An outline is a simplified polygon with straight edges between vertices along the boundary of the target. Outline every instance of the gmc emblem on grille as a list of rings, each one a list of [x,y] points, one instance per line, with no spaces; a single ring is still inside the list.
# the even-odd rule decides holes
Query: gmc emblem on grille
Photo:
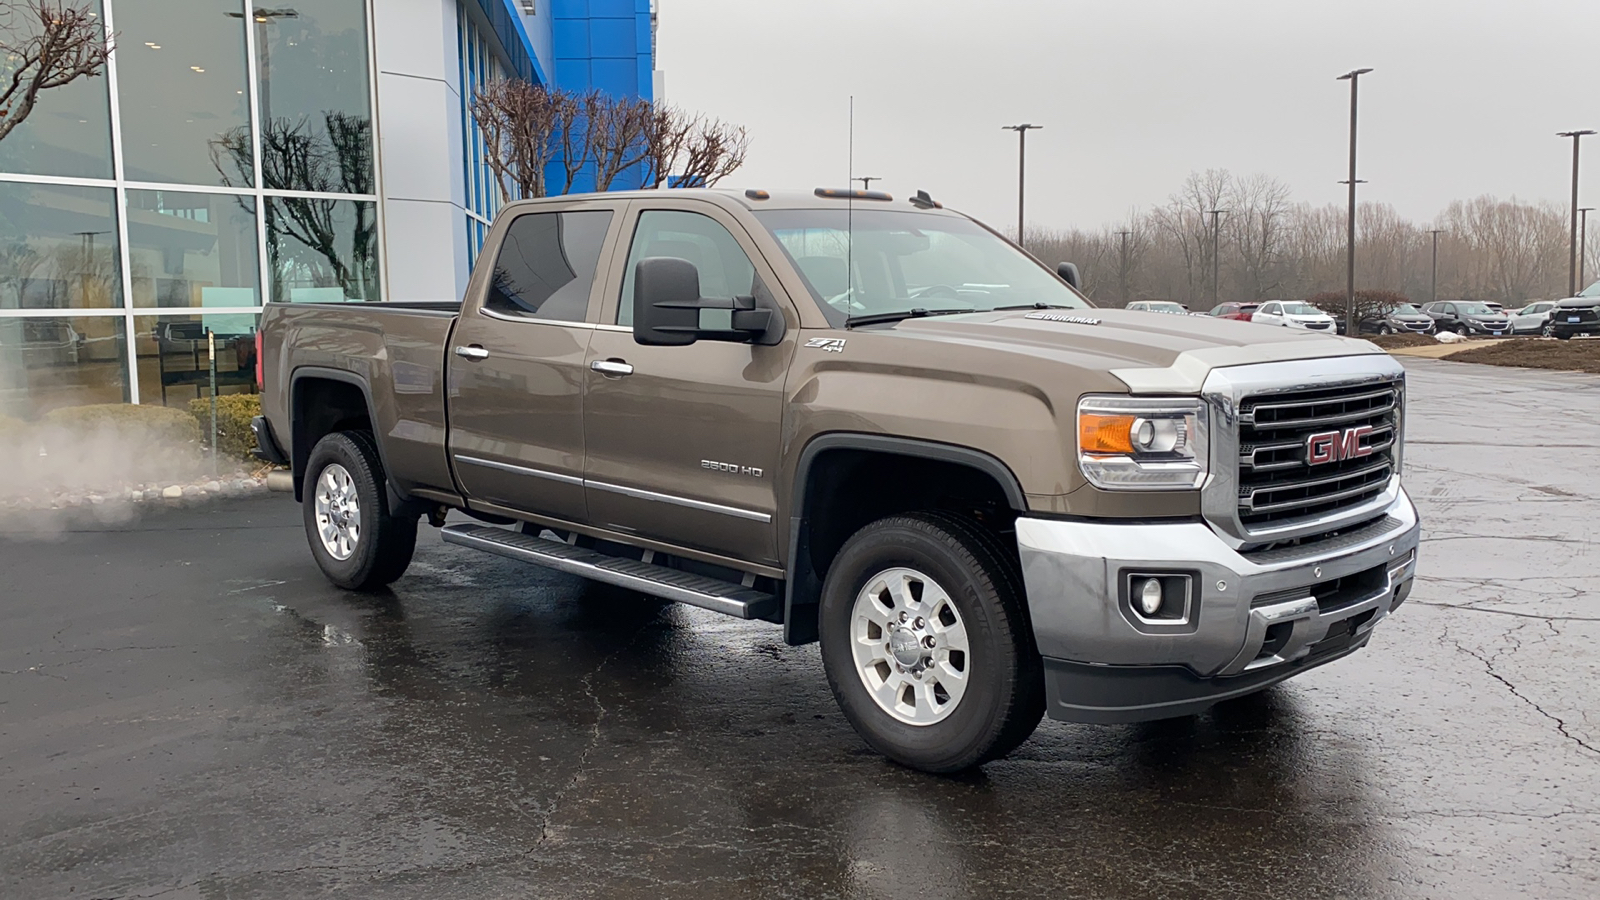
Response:
[[[1361,443],[1374,429],[1370,426],[1358,426],[1341,431],[1322,432],[1310,435],[1306,440],[1306,457],[1308,465],[1318,465],[1343,460],[1370,456],[1373,452],[1372,446]]]

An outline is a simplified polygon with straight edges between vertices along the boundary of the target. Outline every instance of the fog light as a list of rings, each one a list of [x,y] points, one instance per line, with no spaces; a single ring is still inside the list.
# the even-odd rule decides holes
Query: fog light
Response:
[[[1140,612],[1147,617],[1153,617],[1160,611],[1163,600],[1163,592],[1159,578],[1146,578],[1135,588],[1135,596]]]

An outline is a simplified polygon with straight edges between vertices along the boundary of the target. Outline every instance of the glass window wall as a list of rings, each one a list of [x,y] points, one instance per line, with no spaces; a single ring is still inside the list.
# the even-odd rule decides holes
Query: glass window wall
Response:
[[[254,186],[243,9],[237,0],[162,0],[158,2],[119,3],[115,6],[118,53],[118,81],[124,177],[130,180],[166,183]]]
[[[255,335],[264,298],[303,302],[382,300],[367,0],[335,0],[275,5],[243,0],[74,0],[101,10],[116,32],[116,51],[103,73],[43,92],[32,115],[0,143],[0,415],[35,417],[57,407],[130,401],[181,405],[210,391],[204,339],[208,330],[218,336],[217,381],[220,393],[255,391]]]
[[[114,206],[115,191],[108,188],[0,182],[0,309],[84,309],[121,307],[122,301],[117,223]]]
[[[254,16],[262,125],[262,186],[269,189],[374,194],[369,73],[367,54],[366,0],[320,0],[315,4],[303,4],[293,9],[256,9]]]
[[[217,390],[219,394],[256,392],[256,333],[259,317],[256,313],[205,313],[180,316],[139,316],[134,319],[137,364],[142,403],[183,406],[192,400],[210,396],[209,331],[215,335]]]
[[[257,307],[260,302],[255,200],[251,196],[164,191],[129,190],[127,215],[130,252],[130,285],[134,307]]]
[[[127,402],[125,319],[119,315],[86,317],[0,317],[0,415],[32,420],[58,407]]]

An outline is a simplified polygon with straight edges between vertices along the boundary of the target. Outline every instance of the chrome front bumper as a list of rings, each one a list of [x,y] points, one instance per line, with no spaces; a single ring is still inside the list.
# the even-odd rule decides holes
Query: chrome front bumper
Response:
[[[1024,518],[1016,521],[1016,532],[1036,644],[1050,672],[1075,671],[1079,676],[1050,676],[1051,715],[1079,721],[1129,721],[1187,714],[1230,696],[1247,693],[1362,646],[1373,628],[1410,591],[1420,531],[1414,506],[1402,489],[1380,519],[1337,537],[1259,552],[1237,552],[1203,522],[1133,524]],[[1129,573],[1189,573],[1193,587],[1188,618],[1180,624],[1153,624],[1132,614],[1126,598]],[[1120,679],[1146,685],[1129,696],[1096,688]],[[1106,696],[1070,696],[1086,690]]]

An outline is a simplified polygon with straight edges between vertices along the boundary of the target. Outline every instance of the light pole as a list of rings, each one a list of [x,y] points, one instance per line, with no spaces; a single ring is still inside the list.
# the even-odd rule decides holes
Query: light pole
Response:
[[[1596,134],[1595,130],[1575,130],[1558,133],[1558,137],[1572,137],[1573,147],[1571,198],[1571,222],[1569,260],[1569,287],[1568,296],[1575,296],[1579,289],[1577,282],[1578,220],[1579,150],[1581,136]]]
[[[1374,71],[1371,67],[1355,69],[1339,77],[1335,80],[1348,80],[1350,85],[1349,171],[1348,180],[1346,322],[1347,334],[1356,333],[1355,312],[1355,290],[1354,286],[1355,270],[1356,194],[1356,186],[1359,182],[1356,176],[1357,124],[1357,101],[1359,76]]]
[[[1213,209],[1206,212],[1212,216],[1213,246],[1213,308],[1220,303],[1219,295],[1220,225],[1220,215],[1231,212],[1227,209]]]
[[[271,115],[270,92],[270,50],[265,27],[259,27],[257,44],[261,57],[259,76],[262,97],[261,106],[261,119],[270,120]],[[279,19],[300,17],[298,11],[291,8],[272,8],[256,7],[252,10],[251,17],[258,26],[263,26],[276,23]],[[224,12],[227,17],[244,18],[244,12]]]
[[[1128,240],[1132,233],[1132,230],[1122,230],[1117,232],[1121,239],[1120,263],[1119,272],[1119,283],[1121,299],[1126,307],[1128,300],[1127,284],[1128,252]]]
[[[1595,208],[1579,208],[1580,220],[1578,251],[1578,278],[1577,282],[1580,290],[1584,287],[1585,278],[1585,266],[1587,250],[1586,229],[1587,212],[1591,211]]]
[[[1024,212],[1025,160],[1025,137],[1027,131],[1040,129],[1044,126],[1026,123],[1012,126],[1002,126],[1002,130],[1013,130],[1019,135],[1019,187],[1017,244],[1021,246],[1023,242]]]
[[[1439,235],[1445,232],[1443,230],[1436,229],[1426,232],[1432,235],[1432,256],[1430,301],[1437,301],[1437,275],[1438,243]]]
[[[870,190],[870,182],[883,179],[876,176],[857,176],[852,179],[862,181],[864,191]]]

